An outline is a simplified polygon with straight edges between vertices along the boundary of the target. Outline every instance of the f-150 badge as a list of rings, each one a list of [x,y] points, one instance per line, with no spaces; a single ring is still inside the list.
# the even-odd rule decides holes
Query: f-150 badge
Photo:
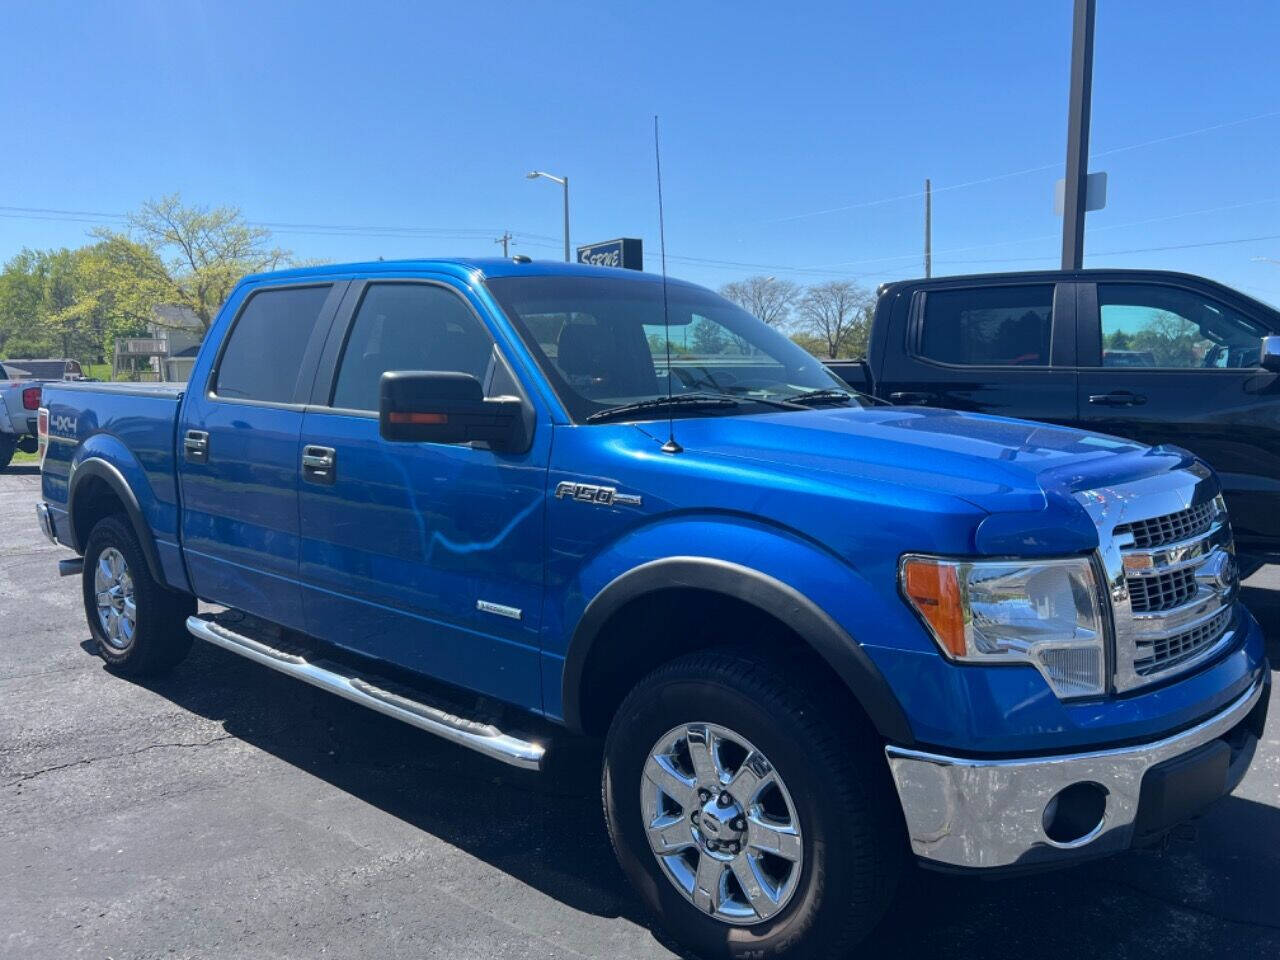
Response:
[[[618,493],[615,487],[579,483],[568,481],[561,481],[557,486],[555,493],[557,499],[569,498],[581,502],[604,506],[620,505],[641,506],[642,498],[638,495]]]

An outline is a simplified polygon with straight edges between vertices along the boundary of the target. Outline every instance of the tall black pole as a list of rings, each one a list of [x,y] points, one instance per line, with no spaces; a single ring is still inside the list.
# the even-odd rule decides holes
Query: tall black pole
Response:
[[[931,180],[926,177],[924,194],[925,204],[924,241],[924,276],[930,279],[932,262],[931,251]]]
[[[1095,0],[1074,0],[1073,31],[1064,204],[1062,255],[1062,270],[1077,270],[1082,268],[1083,258],[1088,162],[1095,8]]]

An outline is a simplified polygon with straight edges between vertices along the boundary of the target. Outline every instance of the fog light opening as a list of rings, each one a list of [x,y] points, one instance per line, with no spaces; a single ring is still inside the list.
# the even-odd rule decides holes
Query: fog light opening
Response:
[[[1045,835],[1055,844],[1062,846],[1077,846],[1091,841],[1103,827],[1108,792],[1105,787],[1093,782],[1080,782],[1064,788],[1051,799],[1044,809],[1042,823]]]

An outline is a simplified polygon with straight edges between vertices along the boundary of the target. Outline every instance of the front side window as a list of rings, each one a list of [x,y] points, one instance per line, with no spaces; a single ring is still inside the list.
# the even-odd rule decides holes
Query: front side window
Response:
[[[1251,368],[1258,366],[1261,338],[1267,331],[1230,308],[1185,289],[1147,284],[1099,284],[1097,288],[1102,332],[1102,363],[1103,367],[1160,368]]]
[[[382,283],[369,286],[355,316],[340,364],[332,399],[333,407],[365,411],[378,411],[381,374],[390,371],[431,371],[468,373],[484,383],[493,353],[493,340],[465,302],[457,295],[442,287],[417,283]]]
[[[849,390],[816,358],[734,304],[702,288],[683,283],[668,284],[665,325],[662,285],[651,280],[610,278],[544,276],[495,278],[486,283],[529,347],[571,415],[578,422],[609,408],[671,396],[706,393],[735,400],[717,411],[761,413],[760,406],[814,390],[845,391]],[[666,417],[666,411],[655,411],[653,417]]]
[[[1052,322],[1053,285],[1038,285],[927,291],[925,300],[920,354],[925,358],[948,364],[980,366],[995,365],[1042,366],[1049,365]]]
[[[219,363],[214,391],[219,398],[281,403],[292,402],[305,349],[331,287],[327,285],[263,290],[252,295],[243,308],[231,331]]]

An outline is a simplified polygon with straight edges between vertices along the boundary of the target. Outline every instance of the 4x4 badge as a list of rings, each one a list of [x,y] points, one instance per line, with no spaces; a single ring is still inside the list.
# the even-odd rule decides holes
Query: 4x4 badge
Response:
[[[638,495],[618,493],[615,487],[579,483],[568,481],[562,481],[556,486],[555,496],[558,500],[568,498],[582,502],[605,506],[618,505],[641,506],[642,498]]]

